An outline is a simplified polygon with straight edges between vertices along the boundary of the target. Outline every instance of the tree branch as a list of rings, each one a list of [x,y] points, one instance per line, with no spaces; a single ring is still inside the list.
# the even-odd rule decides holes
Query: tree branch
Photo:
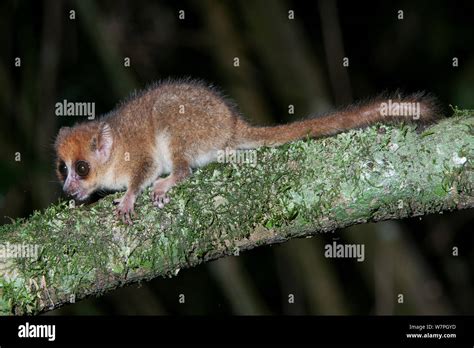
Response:
[[[454,116],[418,134],[412,126],[373,126],[363,130],[354,130],[330,138],[294,142],[278,148],[256,150],[257,165],[215,163],[197,171],[191,178],[171,191],[171,203],[161,210],[152,207],[147,192],[142,194],[137,203],[137,217],[133,226],[125,226],[113,217],[112,201],[117,195],[108,196],[93,205],[70,208],[66,202],[50,206],[43,212],[35,212],[28,220],[21,219],[0,227],[0,314],[27,314],[43,312],[91,295],[98,295],[128,283],[177,274],[180,269],[259,246],[282,242],[292,238],[308,236],[359,223],[408,217],[472,207],[474,203],[473,186],[474,112],[457,110]],[[38,254],[32,258],[12,257],[12,246],[38,246]]]

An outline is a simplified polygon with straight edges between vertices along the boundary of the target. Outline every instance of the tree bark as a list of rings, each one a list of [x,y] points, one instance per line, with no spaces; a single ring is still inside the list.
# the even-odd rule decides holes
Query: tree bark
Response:
[[[183,268],[192,267],[200,263],[260,246],[283,242],[291,238],[311,236],[355,224],[390,219],[395,219],[473,207],[474,112],[457,110],[454,116],[420,132],[407,125],[396,126],[378,125],[361,130],[353,130],[325,139],[299,141],[276,148],[264,148],[245,154],[256,155],[256,163],[213,163],[199,170],[188,180],[171,191],[171,201],[162,211],[152,207],[147,191],[140,196],[136,208],[137,215],[132,226],[126,226],[114,218],[112,202],[119,194],[109,196],[92,205],[72,207],[66,202],[52,205],[43,212],[35,212],[29,219],[21,219],[0,227],[0,314],[34,314],[50,310],[91,295],[98,295],[129,283],[151,279],[157,276],[174,276]],[[31,258],[12,257],[12,246],[38,246],[38,253]]]

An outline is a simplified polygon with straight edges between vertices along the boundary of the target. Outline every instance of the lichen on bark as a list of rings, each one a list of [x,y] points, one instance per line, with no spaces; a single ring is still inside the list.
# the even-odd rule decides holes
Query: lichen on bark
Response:
[[[137,201],[137,217],[133,226],[125,226],[114,218],[112,202],[119,194],[109,196],[92,205],[70,208],[65,201],[52,205],[42,212],[35,211],[29,219],[19,219],[0,227],[0,243],[38,245],[40,251],[36,258],[0,258],[0,314],[33,314],[46,311],[91,295],[98,295],[122,285],[159,276],[175,276],[182,269],[219,257],[240,252],[258,246],[328,231],[358,223],[400,218],[473,207],[474,112],[467,110],[455,110],[455,115],[421,132],[410,125],[393,126],[375,125],[362,130],[354,130],[323,139],[298,141],[275,148],[256,149],[256,165],[229,163],[214,163],[196,171],[191,178],[171,191],[171,203],[159,211],[150,204],[149,192],[144,192]]]

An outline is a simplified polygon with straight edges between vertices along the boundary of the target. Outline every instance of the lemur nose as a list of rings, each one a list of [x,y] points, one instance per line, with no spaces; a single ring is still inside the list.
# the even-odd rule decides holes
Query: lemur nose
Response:
[[[71,183],[71,182],[68,177],[64,183],[63,188],[63,192],[69,195],[73,194],[75,189]]]

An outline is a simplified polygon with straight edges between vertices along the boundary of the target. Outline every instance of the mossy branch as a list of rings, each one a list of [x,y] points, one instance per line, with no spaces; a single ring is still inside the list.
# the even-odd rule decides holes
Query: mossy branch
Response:
[[[197,171],[191,178],[171,191],[171,203],[162,210],[153,208],[146,191],[137,202],[135,224],[130,227],[118,222],[113,215],[112,201],[117,195],[106,197],[94,205],[71,208],[65,203],[54,204],[43,212],[35,212],[29,219],[16,221],[0,228],[0,314],[27,314],[43,312],[91,295],[98,295],[128,283],[146,280],[159,276],[174,276],[183,268],[191,267],[206,261],[256,247],[285,241],[292,238],[312,235],[359,223],[389,219],[394,219],[473,207],[474,112],[456,110],[455,115],[420,133],[411,126],[373,126],[363,130],[355,130],[325,139],[300,141],[272,149],[259,149],[256,153],[257,165],[215,163]],[[1,258],[5,245],[38,245],[39,254],[32,258]]]

